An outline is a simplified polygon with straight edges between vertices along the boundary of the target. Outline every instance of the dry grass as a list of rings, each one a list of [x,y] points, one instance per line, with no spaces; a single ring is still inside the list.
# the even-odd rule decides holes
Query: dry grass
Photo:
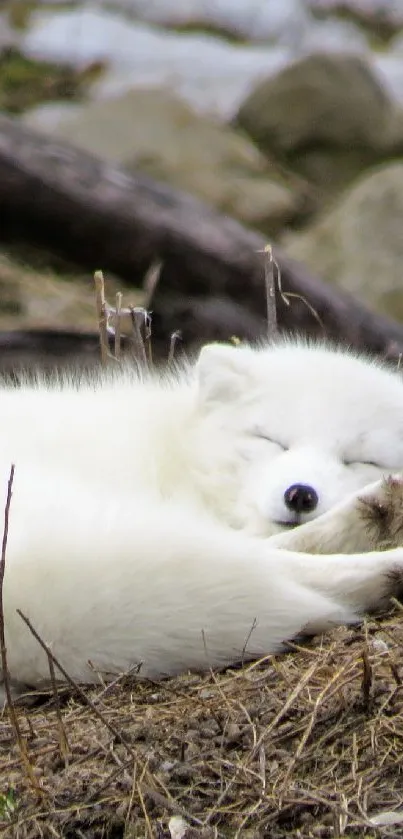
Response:
[[[76,837],[122,839],[170,837],[169,818],[182,814],[200,837],[279,837],[398,836],[399,826],[375,828],[368,819],[382,811],[396,811],[403,803],[403,688],[399,671],[403,638],[403,614],[357,629],[339,629],[320,643],[237,670],[203,676],[188,676],[156,684],[125,676],[112,687],[85,689],[90,705],[64,689],[57,708],[53,694],[37,700],[36,707],[18,709],[19,721],[36,783],[34,788],[16,743],[14,729],[5,711],[0,723],[0,773],[3,796],[1,834],[6,839],[36,839],[40,837]]]

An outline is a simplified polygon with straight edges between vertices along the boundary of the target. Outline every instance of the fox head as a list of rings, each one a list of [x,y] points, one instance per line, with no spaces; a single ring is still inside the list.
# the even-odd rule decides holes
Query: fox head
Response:
[[[226,492],[231,495],[231,502],[242,526],[258,521],[260,531],[267,524],[268,530],[304,523],[322,514],[354,492],[383,476],[403,469],[403,380],[397,371],[368,358],[332,346],[287,341],[259,347],[212,344],[204,347],[196,364],[198,411],[207,435],[201,445],[206,470],[211,484],[218,471],[225,473]]]

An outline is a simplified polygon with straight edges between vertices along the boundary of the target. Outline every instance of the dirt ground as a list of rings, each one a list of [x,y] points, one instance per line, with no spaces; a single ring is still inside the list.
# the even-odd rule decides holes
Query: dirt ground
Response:
[[[0,835],[6,839],[74,839],[136,839],[190,839],[220,837],[247,839],[295,837],[402,837],[403,820],[399,823],[403,801],[403,666],[402,662],[403,612],[398,610],[380,622],[372,621],[360,628],[340,629],[306,647],[222,674],[190,675],[160,683],[141,680],[141,676],[123,676],[113,685],[85,689],[80,696],[74,689],[61,689],[57,702],[54,693],[35,697],[30,708],[15,704],[22,736],[19,745],[7,710],[0,719]]]

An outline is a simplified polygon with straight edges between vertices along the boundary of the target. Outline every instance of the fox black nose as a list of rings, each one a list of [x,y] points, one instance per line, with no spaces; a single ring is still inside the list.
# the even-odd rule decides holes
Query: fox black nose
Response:
[[[301,513],[305,513],[312,512],[318,506],[318,496],[314,488],[308,485],[300,484],[294,484],[287,489],[284,494],[284,500],[287,507],[294,512]]]

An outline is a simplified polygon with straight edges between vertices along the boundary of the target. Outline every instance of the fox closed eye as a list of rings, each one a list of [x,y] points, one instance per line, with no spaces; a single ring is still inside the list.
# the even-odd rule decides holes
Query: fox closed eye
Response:
[[[279,440],[275,439],[268,434],[257,429],[252,432],[253,437],[258,438],[256,439],[261,439],[279,447],[280,448],[287,452],[289,447],[280,442]]]
[[[345,458],[343,460],[343,464],[348,467],[351,466],[364,466],[373,467],[379,469],[385,468],[378,463],[374,461],[366,460],[349,460]]]

